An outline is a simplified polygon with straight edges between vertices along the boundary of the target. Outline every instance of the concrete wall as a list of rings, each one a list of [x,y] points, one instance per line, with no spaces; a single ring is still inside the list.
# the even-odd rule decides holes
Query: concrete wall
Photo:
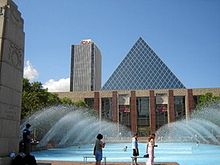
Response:
[[[19,134],[21,104],[22,88],[23,69],[24,61],[24,43],[23,20],[21,17],[21,13],[17,10],[17,6],[10,0],[1,0],[0,3],[1,10],[0,15],[0,158],[0,165],[4,163],[4,165],[7,158],[3,159],[5,157],[11,152],[18,152]]]
[[[94,98],[94,92],[99,92],[100,94],[100,98],[105,97],[112,97],[112,92],[114,91],[78,91],[74,92],[54,92],[61,98],[67,97],[74,101],[84,100],[84,98]],[[208,93],[213,93],[213,95],[218,96],[220,96],[220,87],[218,88],[193,88],[192,90],[192,94],[195,95],[202,95]],[[187,96],[188,94],[188,89],[159,89],[155,90],[151,90],[155,93],[165,93],[169,94],[169,90],[173,90],[173,96]],[[149,97],[150,95],[150,94],[149,90],[135,90],[136,93],[136,97]],[[118,90],[117,92],[119,95],[122,94],[126,94],[130,95],[131,93],[131,91],[122,90]]]

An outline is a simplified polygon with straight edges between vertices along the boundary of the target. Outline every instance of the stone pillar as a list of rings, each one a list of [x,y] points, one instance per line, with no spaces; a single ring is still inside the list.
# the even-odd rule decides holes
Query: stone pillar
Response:
[[[135,91],[131,91],[131,97],[130,104],[131,110],[130,108],[131,120],[131,131],[132,133],[136,133],[137,131],[137,115],[136,100],[136,93]]]
[[[0,165],[4,164],[5,165],[10,164],[1,156],[5,156],[12,152],[18,152],[19,146],[20,122],[21,105],[22,91],[23,67],[24,63],[24,43],[23,20],[21,17],[21,13],[17,10],[17,6],[15,4],[12,0],[1,0],[0,3],[0,65]]]
[[[185,98],[186,102],[186,117],[187,119],[190,118],[192,112],[194,107],[193,93],[192,89],[187,89],[186,100]]]
[[[155,100],[154,91],[152,90],[150,90],[150,109],[149,113],[150,119],[150,133],[154,133],[156,130],[156,120],[155,105]]]
[[[174,122],[175,120],[174,104],[174,97],[173,90],[169,90],[168,103],[168,123]]]
[[[94,92],[94,110],[98,113],[99,119],[100,117],[100,93],[98,92]]]
[[[112,121],[118,123],[119,123],[119,115],[118,112],[119,114],[118,109],[118,98],[117,100],[118,96],[117,98],[118,94],[117,91],[113,91],[112,94]]]

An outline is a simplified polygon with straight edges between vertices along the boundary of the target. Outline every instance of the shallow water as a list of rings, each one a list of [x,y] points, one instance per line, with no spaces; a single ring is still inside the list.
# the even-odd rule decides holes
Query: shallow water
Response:
[[[220,146],[214,145],[205,144],[187,143],[157,143],[158,147],[155,147],[155,162],[176,162],[182,165],[220,165]],[[57,148],[41,151],[37,151],[32,153],[36,158],[38,160],[52,160],[75,161],[83,161],[83,156],[92,155],[93,153],[93,144],[87,144],[80,146],[73,146],[65,148]],[[105,148],[103,150],[103,156],[107,156],[106,161],[109,162],[131,162],[132,151],[131,147],[131,143],[107,143]],[[146,153],[145,154],[146,148],[146,143],[139,143],[139,147],[140,157],[143,157]],[[137,160],[140,162],[145,162],[147,158],[141,158]],[[124,151],[125,146],[128,146],[127,151]],[[95,158],[90,158],[93,159]]]

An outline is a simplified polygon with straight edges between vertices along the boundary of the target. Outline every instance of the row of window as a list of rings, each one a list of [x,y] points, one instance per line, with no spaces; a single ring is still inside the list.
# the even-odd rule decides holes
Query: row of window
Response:
[[[146,136],[150,131],[150,126],[149,105],[149,97],[138,97],[136,98],[137,118],[137,125],[138,131],[141,136]],[[168,123],[168,118],[167,113],[168,105],[166,104],[156,104],[155,106],[156,122],[156,129],[158,129],[162,126]],[[102,120],[112,121],[112,115],[113,117],[112,108],[112,98],[108,97],[110,98],[101,98],[101,116]],[[179,120],[183,118],[185,118],[185,96],[174,96],[174,106],[175,120]],[[130,107],[130,105],[119,105],[118,109],[119,113],[118,112],[119,123],[124,126],[130,128],[131,124]],[[93,108],[94,104],[94,99],[92,98],[86,98],[85,100],[86,104],[92,108]],[[195,95],[194,100],[199,99]]]

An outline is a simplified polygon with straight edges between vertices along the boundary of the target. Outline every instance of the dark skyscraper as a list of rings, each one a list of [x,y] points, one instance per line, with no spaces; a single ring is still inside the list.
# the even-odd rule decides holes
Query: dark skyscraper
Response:
[[[100,51],[93,41],[92,43],[91,39],[90,38],[86,40],[82,40],[79,45],[72,45],[71,58],[71,63],[70,84],[70,91],[91,91],[100,90],[101,86],[101,55]]]

